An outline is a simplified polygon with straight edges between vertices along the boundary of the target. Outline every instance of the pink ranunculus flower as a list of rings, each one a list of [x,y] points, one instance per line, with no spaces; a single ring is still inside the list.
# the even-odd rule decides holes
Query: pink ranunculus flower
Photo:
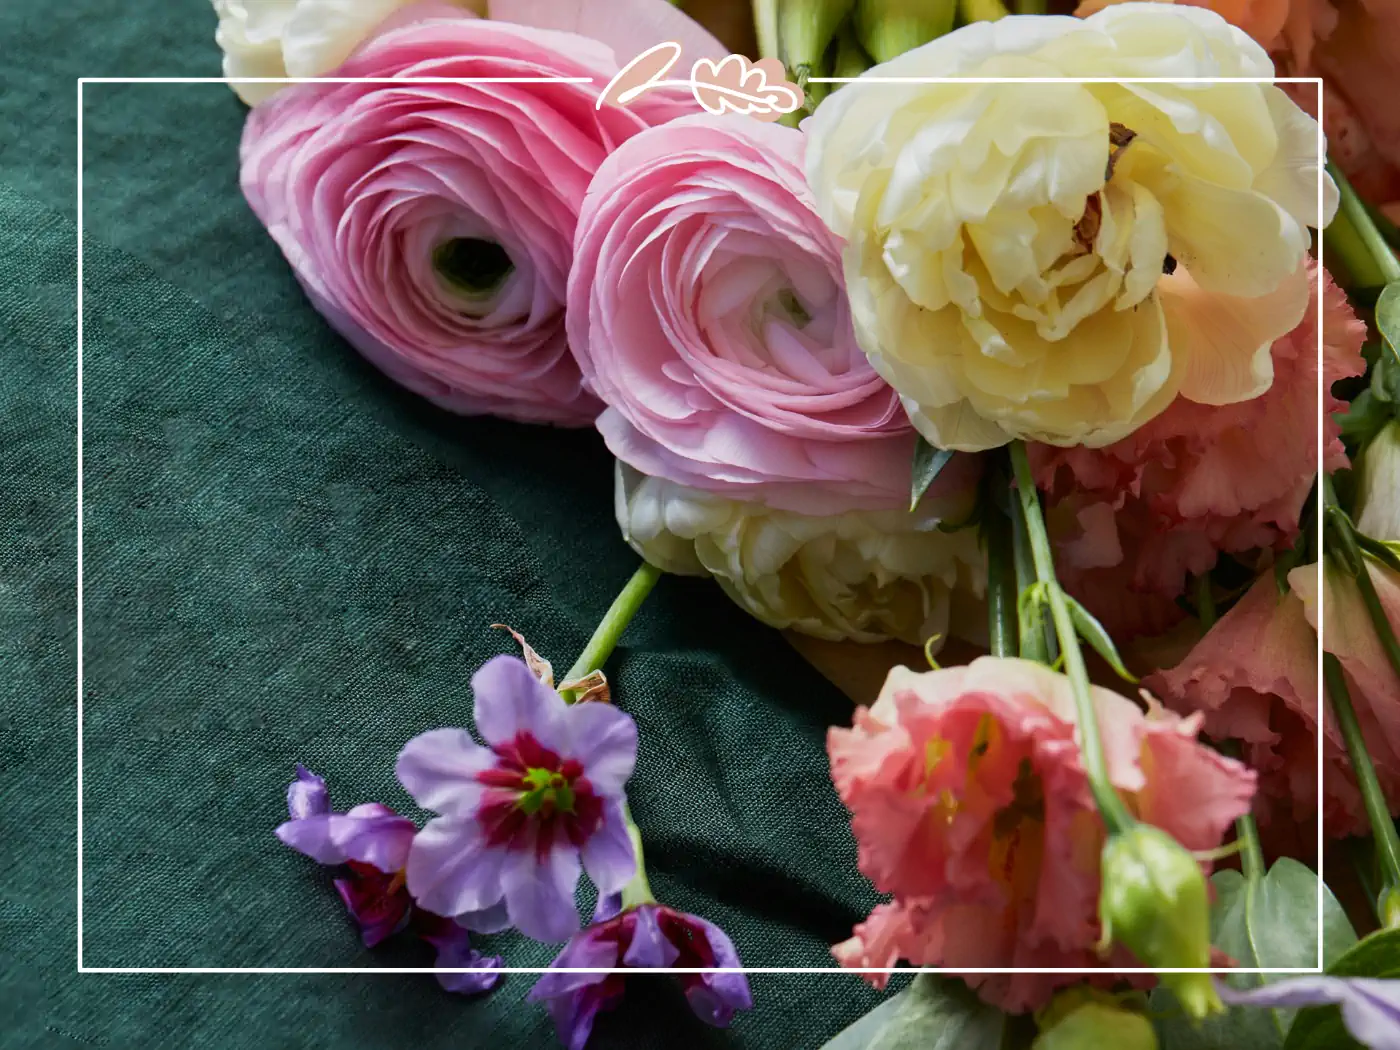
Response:
[[[339,77],[590,78],[591,83],[337,83],[293,85],[252,110],[242,138],[240,182],[251,206],[281,247],[314,305],[352,345],[398,382],[452,411],[572,425],[590,424],[602,406],[586,392],[566,341],[564,305],[577,214],[594,171],[613,148],[651,124],[694,109],[678,95],[652,91],[627,107],[594,104],[619,64],[607,44],[576,34],[479,19],[455,8],[426,3],[400,11],[332,74]]]
[[[1254,809],[1263,839],[1271,853],[1312,855],[1316,849],[1318,713],[1319,679],[1315,633],[1293,584],[1315,582],[1316,564],[1293,571],[1288,592],[1281,595],[1272,572],[1268,572],[1219,620],[1176,666],[1150,675],[1143,683],[1176,711],[1204,713],[1204,730],[1212,739],[1239,741],[1244,760],[1260,775]],[[1368,824],[1340,733],[1328,708],[1323,717],[1324,772],[1322,817],[1327,836],[1337,837],[1362,832]],[[1400,787],[1400,767],[1388,751],[1374,754],[1384,778]],[[1370,740],[1381,740],[1369,713],[1358,710]]]
[[[894,391],[876,375],[856,342],[841,277],[840,244],[818,217],[802,171],[803,135],[795,129],[743,119],[698,115],[649,130],[624,144],[602,164],[585,200],[575,243],[576,262],[569,283],[568,333],[589,390],[610,406],[597,423],[613,453],[641,473],[706,491],[807,515],[906,507],[914,436]]]
[[[828,743],[834,786],[851,812],[861,871],[894,900],[880,906],[833,953],[844,966],[890,966],[901,957],[913,964],[951,968],[1006,967],[1110,968],[1135,965],[1124,949],[1105,962],[1097,956],[1099,864],[1106,833],[1092,798],[1075,735],[1076,717],[1069,679],[1043,666],[1019,659],[984,657],[967,666],[921,673],[893,668],[874,706],[857,710],[852,729],[832,728]],[[1196,741],[1200,716],[1183,719],[1155,705],[1145,715],[1133,702],[1104,688],[1093,688],[1110,780],[1137,817],[1170,833],[1190,850],[1212,849],[1235,818],[1249,809],[1254,773]],[[1076,974],[968,975],[984,999],[1014,1013],[1047,1003],[1056,987],[1079,980]]]
[[[1212,569],[1219,554],[1288,544],[1297,536],[1299,513],[1317,471],[1317,431],[1309,421],[1318,419],[1318,331],[1321,323],[1325,384],[1363,372],[1364,326],[1340,290],[1325,273],[1320,322],[1315,293],[1301,325],[1271,345],[1274,380],[1264,395],[1230,405],[1203,405],[1181,398],[1128,438],[1099,449],[1032,445],[1029,452],[1039,486],[1046,492],[1062,582],[1120,639],[1164,630],[1183,615],[1172,604],[1184,591],[1189,577]],[[1329,391],[1324,402],[1325,469],[1334,471],[1348,463],[1334,414],[1346,406]],[[1222,331],[1228,331],[1232,318],[1217,318]]]

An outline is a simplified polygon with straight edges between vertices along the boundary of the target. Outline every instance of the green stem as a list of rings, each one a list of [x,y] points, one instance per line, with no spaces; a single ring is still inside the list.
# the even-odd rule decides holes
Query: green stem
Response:
[[[646,871],[641,833],[630,814],[630,810],[624,802],[624,812],[628,833],[633,845],[636,861],[636,873],[621,892],[622,898],[622,911],[644,904],[655,903],[656,899],[651,889]]]
[[[1013,550],[1013,566],[1017,596],[1024,595],[1036,582],[1036,573],[1025,520],[1018,503],[1012,518]],[[1024,623],[1020,621],[1018,603],[1019,653],[1021,658],[1047,664],[1053,663],[1047,638],[1048,632],[1038,605],[1032,608]]]
[[[615,648],[622,634],[661,575],[662,571],[647,563],[642,563],[609,608],[578,658],[563,678],[565,682],[576,680],[601,667]]]
[[[1212,589],[1212,582],[1208,573],[1197,576],[1195,583],[1197,615],[1203,627],[1207,632],[1213,626],[1217,618],[1217,612]]]
[[[1037,577],[1046,594],[1076,704],[1082,756],[1092,792],[1111,836],[1129,830],[1136,823],[1108,778],[1089,678],[1068,604],[1056,578],[1050,543],[1024,443],[1019,440],[1012,443],[1010,451],[1019,501],[1025,520]]]
[[[1015,572],[1013,542],[1010,521],[994,504],[988,511],[984,524],[984,538],[987,546],[989,638],[991,654],[1002,658],[1017,655],[1019,645],[1016,600],[1018,592]]]
[[[1373,265],[1368,273],[1380,275],[1378,283],[1372,275],[1369,286],[1400,281],[1400,263],[1353,188],[1334,164],[1329,163],[1326,168],[1339,189],[1340,197],[1339,218],[1349,227],[1369,255]],[[1343,252],[1355,250],[1347,242],[1349,234],[1341,233],[1339,245]],[[1351,276],[1359,282],[1363,281],[1363,275],[1354,271]],[[1352,269],[1353,260],[1344,256],[1348,269]],[[1363,265],[1358,258],[1356,265]]]
[[[1323,669],[1326,688],[1360,789],[1376,843],[1378,858],[1386,876],[1387,892],[1400,886],[1400,838],[1393,823],[1346,686],[1341,664],[1332,653],[1323,653]]]
[[[566,682],[576,680],[601,667],[614,650],[622,634],[661,576],[661,570],[644,562],[634,573],[610,606],[580,655],[562,679]],[[636,873],[622,891],[622,909],[626,910],[637,905],[655,902],[646,873],[641,834],[630,813],[630,807],[623,801],[623,814],[636,858]],[[574,698],[567,690],[560,694],[571,703]]]
[[[1047,13],[1047,4],[1046,0],[1015,0],[1014,6],[1017,14],[1028,15],[1040,14],[1042,15]]]

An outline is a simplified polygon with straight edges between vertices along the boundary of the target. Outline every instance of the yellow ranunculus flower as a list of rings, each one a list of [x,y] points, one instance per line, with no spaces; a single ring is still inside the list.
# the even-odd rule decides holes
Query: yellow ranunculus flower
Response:
[[[1331,218],[1337,191],[1324,174],[1320,217],[1318,125],[1271,83],[878,83],[864,79],[835,92],[802,127],[809,137],[807,175],[824,219],[847,243],[843,262],[858,338],[877,370],[899,391],[911,418],[930,443],[946,448],[981,450],[1021,437],[1062,445],[1103,445],[1124,437],[1158,413],[1177,395],[1211,405],[1258,397],[1272,382],[1271,342],[1301,321],[1309,296],[1304,265],[1312,227]],[[969,25],[869,71],[867,77],[1157,78],[1273,77],[1273,65],[1258,44],[1207,9],[1126,2],[1084,19],[1030,16]]]

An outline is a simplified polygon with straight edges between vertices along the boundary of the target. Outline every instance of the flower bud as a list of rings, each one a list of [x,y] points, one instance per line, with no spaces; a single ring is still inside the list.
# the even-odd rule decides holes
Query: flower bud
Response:
[[[1361,454],[1358,470],[1357,508],[1356,527],[1365,535],[1384,542],[1400,542],[1400,418],[1391,421],[1377,433]]]
[[[879,63],[887,62],[948,32],[952,28],[957,8],[957,0],[858,0],[855,13],[856,30],[863,48]]]
[[[1102,853],[1102,888],[1099,907],[1103,946],[1115,940],[1129,948],[1145,967],[1157,968],[1206,968],[1210,962],[1209,904],[1205,879],[1194,856],[1166,832],[1151,825],[1140,824],[1109,839]],[[1224,1010],[1208,974],[1161,974],[1161,983],[1173,991],[1190,1017],[1199,1019]]]
[[[1109,1045],[1117,1050],[1158,1050],[1158,1041],[1152,1024],[1143,1013],[1122,1007],[1119,997],[1083,986],[1068,989],[1058,994],[1053,1001],[1037,1018],[1039,1033],[1030,1050],[1098,1050]]]
[[[841,25],[854,6],[854,0],[778,0],[778,38],[779,56],[786,67],[794,72],[803,65],[813,70],[825,54]]]

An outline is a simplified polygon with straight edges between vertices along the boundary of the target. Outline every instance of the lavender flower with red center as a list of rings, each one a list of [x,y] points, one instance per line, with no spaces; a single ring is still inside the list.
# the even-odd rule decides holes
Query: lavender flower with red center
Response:
[[[721,929],[701,918],[650,902],[619,912],[620,896],[601,897],[593,926],[574,936],[550,966],[605,970],[620,967],[737,967],[741,964],[731,941]],[[559,1038],[569,1050],[582,1050],[588,1040],[597,1014],[615,1007],[625,991],[625,974],[596,972],[592,973],[552,973],[544,975],[526,997],[533,1001],[547,1001]],[[714,1027],[727,1027],[736,1011],[752,1007],[751,993],[744,973],[677,974],[695,1016]]]
[[[574,892],[584,868],[603,896],[618,891],[630,880],[637,867],[625,817],[623,789],[635,766],[638,730],[629,716],[605,703],[568,704],[515,657],[497,656],[483,666],[472,679],[475,726],[487,743],[482,747],[465,729],[432,729],[409,741],[398,758],[397,778],[420,805],[439,814],[414,838],[406,866],[408,889],[421,906],[439,914],[454,916],[470,929],[488,933],[511,926],[540,941],[563,941],[579,928]]]
[[[371,948],[405,928],[437,949],[436,965],[443,967],[500,967],[501,957],[486,957],[471,948],[468,931],[452,920],[416,907],[407,889],[403,870],[417,829],[412,821],[377,803],[367,803],[343,813],[332,812],[324,780],[298,764],[297,777],[288,788],[289,819],[275,830],[280,841],[326,866],[344,866],[348,874],[334,880],[335,887],[361,932],[363,944]],[[500,973],[437,974],[440,985],[450,991],[468,993],[487,991],[499,981]]]

